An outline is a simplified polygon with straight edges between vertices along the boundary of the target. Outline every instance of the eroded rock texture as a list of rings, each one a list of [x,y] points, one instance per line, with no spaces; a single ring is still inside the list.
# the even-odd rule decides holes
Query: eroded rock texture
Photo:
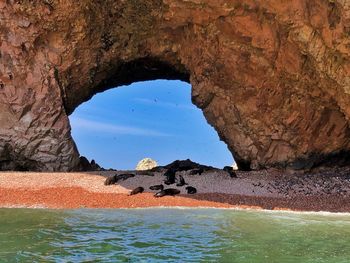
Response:
[[[186,80],[192,84],[192,98],[194,103],[202,109],[209,123],[215,127],[221,138],[228,146],[241,168],[287,167],[301,169],[323,164],[330,160],[332,164],[346,163],[350,145],[349,126],[350,106],[350,2],[346,0],[304,0],[286,1],[264,0],[105,0],[101,1],[89,0],[0,0],[0,169],[67,170],[75,169],[79,161],[79,155],[70,134],[70,125],[67,117],[78,105],[97,93],[112,87],[137,81],[161,78]]]

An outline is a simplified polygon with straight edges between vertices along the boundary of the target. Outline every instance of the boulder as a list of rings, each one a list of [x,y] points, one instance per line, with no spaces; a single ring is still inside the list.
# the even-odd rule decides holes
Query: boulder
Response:
[[[135,169],[138,171],[149,170],[158,166],[157,162],[153,160],[150,158],[145,158],[140,161],[139,162],[136,167]]]
[[[233,170],[238,170],[238,167],[236,163],[233,163],[232,166]]]

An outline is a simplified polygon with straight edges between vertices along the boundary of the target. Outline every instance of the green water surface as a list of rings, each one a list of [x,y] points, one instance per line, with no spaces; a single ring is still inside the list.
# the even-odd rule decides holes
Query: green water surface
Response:
[[[281,212],[264,212],[206,209],[161,209],[79,210],[45,210],[23,209],[0,209],[0,262],[251,262],[350,262],[350,215],[301,214]]]

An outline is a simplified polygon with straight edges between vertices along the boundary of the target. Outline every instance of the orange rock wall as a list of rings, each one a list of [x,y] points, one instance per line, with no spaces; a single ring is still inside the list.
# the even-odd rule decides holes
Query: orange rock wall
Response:
[[[79,155],[70,134],[70,126],[67,116],[81,103],[89,99],[98,92],[135,81],[161,78],[186,80],[192,84],[192,101],[202,109],[209,123],[214,126],[222,140],[226,142],[241,168],[258,169],[271,167],[301,169],[322,165],[341,165],[346,163],[350,145],[349,129],[350,103],[350,2],[345,0],[297,0],[293,1],[257,0],[188,0],[151,0],[105,1],[82,0],[78,1],[60,0],[0,0],[0,169],[63,170],[78,169]]]

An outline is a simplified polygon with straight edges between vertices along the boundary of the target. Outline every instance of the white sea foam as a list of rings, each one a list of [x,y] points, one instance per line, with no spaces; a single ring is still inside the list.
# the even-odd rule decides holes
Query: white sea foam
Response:
[[[166,209],[189,210],[200,210],[204,209],[217,210],[223,210],[255,212],[259,213],[282,214],[291,214],[298,215],[296,214],[305,215],[315,215],[328,217],[331,216],[335,217],[342,216],[350,217],[350,213],[346,212],[340,212],[318,211],[303,211],[281,210],[271,210],[251,208],[231,207],[226,208],[224,207],[220,207],[200,206],[196,207],[174,206],[157,206],[147,207],[113,208],[77,208],[71,209],[63,208],[65,209],[57,208],[49,208],[44,205],[7,205],[5,204],[0,206],[0,208],[19,208],[36,209],[59,210],[71,210],[69,211],[77,210],[89,210],[93,211],[102,210],[110,211],[115,210],[143,210]]]
[[[303,211],[281,210],[272,210],[262,209],[250,208],[232,207],[224,208],[226,207],[221,207],[199,206],[195,207],[175,206],[155,206],[153,207],[147,207],[125,208],[117,208],[120,210],[141,210],[162,209],[169,209],[190,210],[210,209],[213,210],[223,210],[244,211],[248,211],[265,213],[286,214],[316,215],[327,216],[350,216],[350,213],[346,212],[339,212],[317,211]],[[115,210],[115,208],[112,208],[108,210]]]

